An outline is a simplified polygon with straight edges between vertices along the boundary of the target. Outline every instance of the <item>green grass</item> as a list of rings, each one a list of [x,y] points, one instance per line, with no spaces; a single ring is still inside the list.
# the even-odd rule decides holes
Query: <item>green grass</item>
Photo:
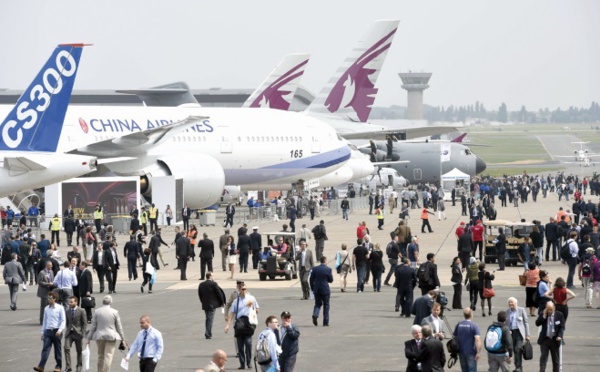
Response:
[[[509,133],[498,132],[496,133],[480,133],[470,134],[469,137],[472,143],[481,144],[487,144],[491,147],[473,147],[472,150],[488,164],[507,163],[521,161],[549,161],[551,158],[539,141],[533,136],[527,133],[520,132],[515,134]]]

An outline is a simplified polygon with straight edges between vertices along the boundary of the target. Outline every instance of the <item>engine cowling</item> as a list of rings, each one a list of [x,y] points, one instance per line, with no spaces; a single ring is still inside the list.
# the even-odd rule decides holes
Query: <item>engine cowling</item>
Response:
[[[152,181],[153,177],[167,176],[173,176],[177,179],[183,179],[183,184],[184,200],[191,209],[201,209],[212,205],[218,202],[221,196],[225,183],[225,177],[223,169],[219,162],[212,157],[200,154],[194,154],[192,158],[184,160],[182,157],[174,156],[166,156],[160,157],[154,165],[145,168],[141,180],[141,193],[145,196],[152,197]]]

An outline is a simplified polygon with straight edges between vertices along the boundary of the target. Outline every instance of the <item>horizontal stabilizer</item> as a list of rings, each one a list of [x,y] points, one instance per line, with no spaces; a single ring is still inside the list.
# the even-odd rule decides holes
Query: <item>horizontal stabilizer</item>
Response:
[[[340,136],[348,140],[355,139],[387,140],[388,136],[392,136],[393,139],[401,139],[403,138],[407,140],[439,134],[451,133],[456,131],[456,128],[443,126],[435,127],[431,127],[426,127],[407,128],[397,129],[379,130],[371,132],[357,132],[339,133]]]
[[[5,168],[11,171],[32,171],[45,170],[47,167],[26,157],[21,156],[19,157],[4,157],[4,168]]]
[[[201,106],[190,91],[189,86],[184,82],[176,82],[172,83],[150,88],[135,89],[127,90],[118,90],[115,92],[126,94],[137,95],[146,106],[153,107],[177,107],[183,105],[192,105]]]

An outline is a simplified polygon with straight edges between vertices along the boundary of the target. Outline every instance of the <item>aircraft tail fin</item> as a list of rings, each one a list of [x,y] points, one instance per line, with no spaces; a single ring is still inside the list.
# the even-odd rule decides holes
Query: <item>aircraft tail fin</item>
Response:
[[[30,151],[53,152],[57,149],[78,68],[84,44],[62,44],[57,46],[46,63],[29,86],[21,96],[0,127],[0,151]]]
[[[462,143],[464,139],[467,135],[467,133],[465,133],[461,134],[461,135],[457,137],[452,140],[451,141],[451,142],[458,143]]]
[[[287,111],[291,104],[292,100],[310,57],[310,54],[290,54],[285,56],[269,75],[244,103],[241,107],[259,107],[277,109]]]
[[[375,85],[382,66],[392,42],[400,20],[382,20],[374,23],[366,34],[360,39],[348,58],[346,58],[336,73],[327,83],[309,107],[307,112],[321,114],[334,114],[353,121],[367,122],[377,91]]]

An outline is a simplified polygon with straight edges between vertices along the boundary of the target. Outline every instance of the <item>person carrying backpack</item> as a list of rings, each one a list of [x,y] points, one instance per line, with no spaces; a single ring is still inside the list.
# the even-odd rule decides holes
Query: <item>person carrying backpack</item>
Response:
[[[430,291],[440,287],[440,282],[437,273],[437,266],[435,263],[435,254],[431,253],[427,253],[427,262],[421,264],[417,271],[418,285],[422,292],[422,295],[424,295]]]
[[[488,363],[489,367],[488,371],[493,372],[500,370],[504,372],[509,372],[509,365],[511,362],[513,355],[513,347],[511,333],[506,324],[507,315],[506,311],[499,311],[497,317],[497,321],[492,323],[488,328],[484,340],[484,346],[488,353]]]
[[[277,317],[270,315],[265,321],[267,328],[259,334],[257,342],[255,357],[255,361],[260,366],[260,370],[264,372],[274,372],[280,370],[279,360],[278,357],[281,352],[281,348],[278,344],[278,340],[274,330],[278,329],[279,323]]]
[[[593,265],[598,261],[594,253],[594,247],[590,247],[586,249],[585,254],[581,257],[581,261],[578,267],[578,277],[582,282],[584,290],[584,296],[585,300],[586,308],[592,308],[592,286],[593,282],[592,273],[592,269]]]

